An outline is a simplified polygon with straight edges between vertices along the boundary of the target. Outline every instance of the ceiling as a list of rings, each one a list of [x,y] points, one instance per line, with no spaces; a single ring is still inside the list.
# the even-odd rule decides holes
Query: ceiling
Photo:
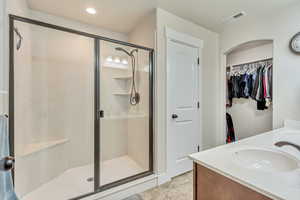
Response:
[[[91,24],[114,31],[125,33],[130,32],[139,21],[143,17],[152,12],[155,8],[159,7],[181,17],[219,33],[225,25],[224,19],[241,11],[245,11],[247,14],[247,18],[262,16],[272,13],[275,13],[279,10],[290,5],[300,0],[41,0],[27,0],[31,9],[41,11],[50,14],[64,17],[86,23]],[[97,15],[90,15],[85,12],[86,7],[93,7],[97,9]]]

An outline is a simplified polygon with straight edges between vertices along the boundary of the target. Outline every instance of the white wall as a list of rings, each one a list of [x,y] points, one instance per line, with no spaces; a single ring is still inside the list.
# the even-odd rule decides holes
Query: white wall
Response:
[[[300,96],[299,90],[300,86],[300,81],[299,77],[300,71],[299,65],[300,61],[300,56],[292,53],[289,48],[289,42],[292,36],[300,31],[300,24],[298,20],[300,17],[300,3],[297,3],[289,8],[282,10],[282,12],[276,12],[273,16],[269,16],[251,21],[246,18],[229,25],[226,28],[222,33],[220,38],[222,58],[221,70],[224,72],[226,62],[224,54],[231,49],[241,44],[249,41],[265,39],[274,39],[274,80],[273,84],[274,88],[273,113],[273,127],[276,128],[283,126],[283,120],[288,119],[300,120],[299,98]],[[221,82],[220,84],[221,90],[220,97],[221,101],[219,107],[225,105],[224,93],[225,89],[224,85],[225,81],[224,78],[220,77]],[[224,131],[220,130],[219,133],[223,135],[219,137],[220,141],[224,139]],[[219,116],[223,116],[224,111],[221,107]],[[222,125],[219,127],[224,127],[224,121],[220,120]]]
[[[135,28],[129,33],[129,37],[128,41],[131,43],[132,43],[150,48],[155,48],[155,41],[156,21],[156,12],[153,12],[141,20]]]
[[[217,82],[219,66],[218,53],[219,49],[218,42],[218,34],[203,28],[193,23],[178,17],[161,9],[157,9],[157,48],[156,57],[157,61],[156,70],[156,113],[155,117],[156,127],[156,145],[157,158],[158,164],[157,169],[160,174],[166,172],[166,93],[167,95],[166,86],[166,48],[165,27],[167,26],[179,32],[185,33],[200,39],[204,41],[204,45],[202,59],[202,65],[201,88],[201,97],[202,121],[203,147],[205,149],[215,146],[215,141],[217,122],[216,123],[217,115],[217,89],[218,87]]]
[[[26,17],[29,17],[29,13],[30,11],[27,4],[27,1],[23,0],[5,0],[6,2],[6,8],[7,13],[12,14],[18,15]]]
[[[228,108],[227,107],[227,111],[232,117],[234,125],[236,138],[241,139],[272,130],[272,112],[273,110],[271,105],[267,110],[261,111],[257,110],[257,102],[250,98],[249,99],[239,98],[241,99],[234,98],[232,107]],[[240,64],[274,57],[273,56],[273,44],[269,43],[250,48],[242,49],[231,53],[227,55],[227,66],[232,66]]]

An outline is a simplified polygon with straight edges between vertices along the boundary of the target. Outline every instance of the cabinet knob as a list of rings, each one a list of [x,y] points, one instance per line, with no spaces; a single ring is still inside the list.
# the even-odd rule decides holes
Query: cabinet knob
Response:
[[[9,171],[13,169],[15,164],[15,159],[13,157],[7,156],[9,157],[6,157],[0,161],[0,171]]]

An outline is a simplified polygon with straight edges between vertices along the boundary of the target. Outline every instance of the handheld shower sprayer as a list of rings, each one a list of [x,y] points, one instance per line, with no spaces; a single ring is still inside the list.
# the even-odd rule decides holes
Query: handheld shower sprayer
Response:
[[[136,87],[135,77],[136,73],[136,68],[137,64],[138,64],[136,60],[137,60],[134,54],[134,53],[138,53],[138,49],[133,49],[133,50],[129,52],[124,49],[120,47],[117,47],[116,49],[117,51],[121,51],[128,55],[131,59],[132,73],[132,82],[130,94],[130,103],[131,105],[135,105],[139,104],[140,100],[140,95],[137,90]]]

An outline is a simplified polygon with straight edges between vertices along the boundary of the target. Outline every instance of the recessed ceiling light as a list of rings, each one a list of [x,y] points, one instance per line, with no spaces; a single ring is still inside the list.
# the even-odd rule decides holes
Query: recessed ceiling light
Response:
[[[91,7],[90,7],[86,9],[86,12],[90,14],[94,14],[93,15],[97,13],[96,9]]]

